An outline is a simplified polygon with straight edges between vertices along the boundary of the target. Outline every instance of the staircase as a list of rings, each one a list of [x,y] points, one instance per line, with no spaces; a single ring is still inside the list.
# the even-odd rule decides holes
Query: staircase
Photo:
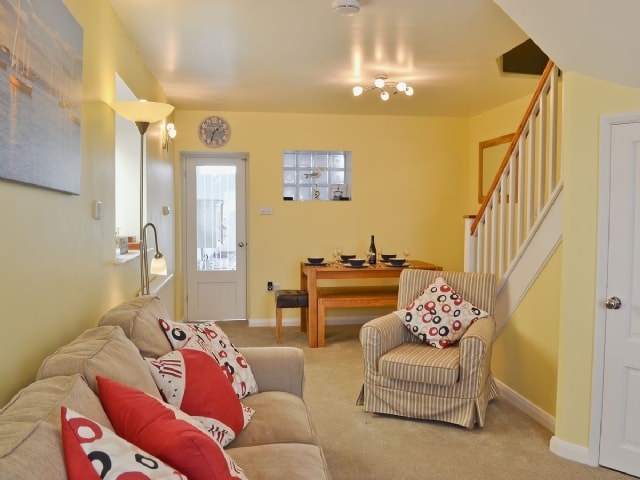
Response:
[[[495,274],[498,284],[495,315],[499,333],[561,241],[562,235],[562,194],[563,186],[559,156],[558,133],[560,114],[558,107],[559,101],[559,72],[555,64],[549,62],[542,76],[538,87],[505,155],[504,159],[477,215],[465,219],[465,271],[488,272]]]

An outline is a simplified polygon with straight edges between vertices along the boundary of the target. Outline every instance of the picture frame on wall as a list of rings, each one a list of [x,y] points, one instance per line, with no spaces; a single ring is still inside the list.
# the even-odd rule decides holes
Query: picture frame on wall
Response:
[[[81,113],[83,30],[61,0],[0,0],[0,146],[0,179],[36,186],[76,195],[80,194],[81,174]]]

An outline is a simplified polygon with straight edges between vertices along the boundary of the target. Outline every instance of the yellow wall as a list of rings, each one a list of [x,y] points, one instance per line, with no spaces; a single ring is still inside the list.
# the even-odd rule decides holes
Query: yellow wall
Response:
[[[345,252],[363,253],[368,246],[370,235],[374,233],[378,251],[399,251],[405,246],[412,247],[412,257],[439,264],[448,269],[462,269],[463,241],[463,217],[468,185],[467,152],[468,120],[452,118],[349,116],[190,111],[179,111],[175,116],[179,134],[175,144],[176,152],[211,151],[247,152],[249,156],[248,172],[249,276],[249,319],[274,319],[273,295],[266,291],[267,280],[279,282],[283,288],[296,288],[299,284],[298,263],[309,255],[320,254],[330,259],[333,248],[340,246]],[[285,149],[342,149],[353,151],[352,202],[286,202],[282,200],[282,154]],[[224,116],[231,124],[232,134],[229,143],[222,149],[209,150],[197,139],[197,126],[204,117],[213,113]],[[273,207],[273,216],[258,215],[259,207]]]
[[[562,273],[563,279],[563,293],[559,339],[558,393],[556,415],[556,437],[566,442],[587,447],[589,443],[594,330],[596,269],[598,185],[600,116],[640,110],[640,90],[624,87],[576,74],[564,72],[563,76],[564,88],[562,157],[565,181],[564,192],[564,223]]]
[[[515,133],[522,119],[531,99],[531,95],[529,95],[482,113],[481,114],[470,118],[469,135],[469,143],[468,158],[470,159],[469,170],[470,172],[468,189],[473,193],[468,200],[468,214],[475,214],[480,206],[477,200],[479,165],[479,143],[488,140],[508,134]]]
[[[162,92],[125,37],[108,0],[65,0],[66,5],[84,29],[84,54],[83,77],[81,195],[74,196],[4,181],[0,182],[0,223],[2,231],[0,290],[1,322],[4,333],[0,342],[0,404],[4,404],[18,389],[31,381],[44,357],[88,327],[94,326],[102,314],[110,307],[137,294],[139,287],[138,262],[114,266],[115,208],[114,203],[114,113],[107,104],[114,97],[114,75],[117,70],[136,94],[151,100],[164,100]],[[162,179],[167,166],[171,167],[171,160],[161,158],[158,132],[156,128],[149,131],[149,152],[150,174]],[[93,200],[103,201],[104,220],[93,220],[91,214]],[[172,195],[172,184],[170,180],[165,187]],[[149,196],[158,195],[163,186],[159,185],[155,193]]]
[[[556,402],[558,344],[558,334],[560,321],[562,246],[561,244],[550,258],[533,285],[521,302],[496,340],[493,347],[492,370],[497,379],[551,416],[555,416]]]

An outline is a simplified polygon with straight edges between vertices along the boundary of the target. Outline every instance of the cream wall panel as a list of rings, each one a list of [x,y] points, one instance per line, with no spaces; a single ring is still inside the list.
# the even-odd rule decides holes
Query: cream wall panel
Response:
[[[560,321],[562,245],[552,255],[532,287],[511,317],[508,323],[494,343],[492,361],[492,370],[497,379],[551,416],[555,416],[557,376],[558,334]]]
[[[84,30],[81,195],[74,196],[2,181],[0,185],[0,222],[3,231],[0,258],[2,269],[0,284],[1,325],[6,334],[0,342],[0,405],[6,403],[19,388],[30,382],[44,357],[88,327],[95,325],[102,314],[111,306],[137,294],[139,287],[139,268],[136,262],[118,266],[114,264],[114,241],[115,227],[114,204],[114,113],[105,102],[110,102],[114,94],[114,75],[117,70],[139,96],[161,101],[165,99],[157,84],[126,38],[108,0],[66,0],[65,3]],[[172,170],[171,160],[161,158],[157,125],[150,134],[149,151],[151,169]],[[171,202],[173,197],[173,173],[154,175],[165,183]],[[104,215],[101,221],[92,220],[93,200],[103,201]],[[173,231],[166,243],[172,243]],[[158,184],[156,191],[164,189]]]
[[[556,437],[565,442],[581,446],[588,446],[590,426],[590,405],[594,339],[597,230],[597,224],[600,116],[640,110],[640,90],[617,85],[565,71],[563,75],[564,89],[562,158],[564,169],[564,221],[562,275],[563,300],[559,333],[558,388],[556,423]]]

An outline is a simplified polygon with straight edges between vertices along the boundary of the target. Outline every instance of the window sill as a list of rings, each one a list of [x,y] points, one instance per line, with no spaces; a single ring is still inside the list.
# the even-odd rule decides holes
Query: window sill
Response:
[[[115,264],[123,264],[140,257],[140,252],[138,251],[129,251],[129,252],[125,254],[121,254],[120,255],[119,250],[116,250],[115,260]]]

